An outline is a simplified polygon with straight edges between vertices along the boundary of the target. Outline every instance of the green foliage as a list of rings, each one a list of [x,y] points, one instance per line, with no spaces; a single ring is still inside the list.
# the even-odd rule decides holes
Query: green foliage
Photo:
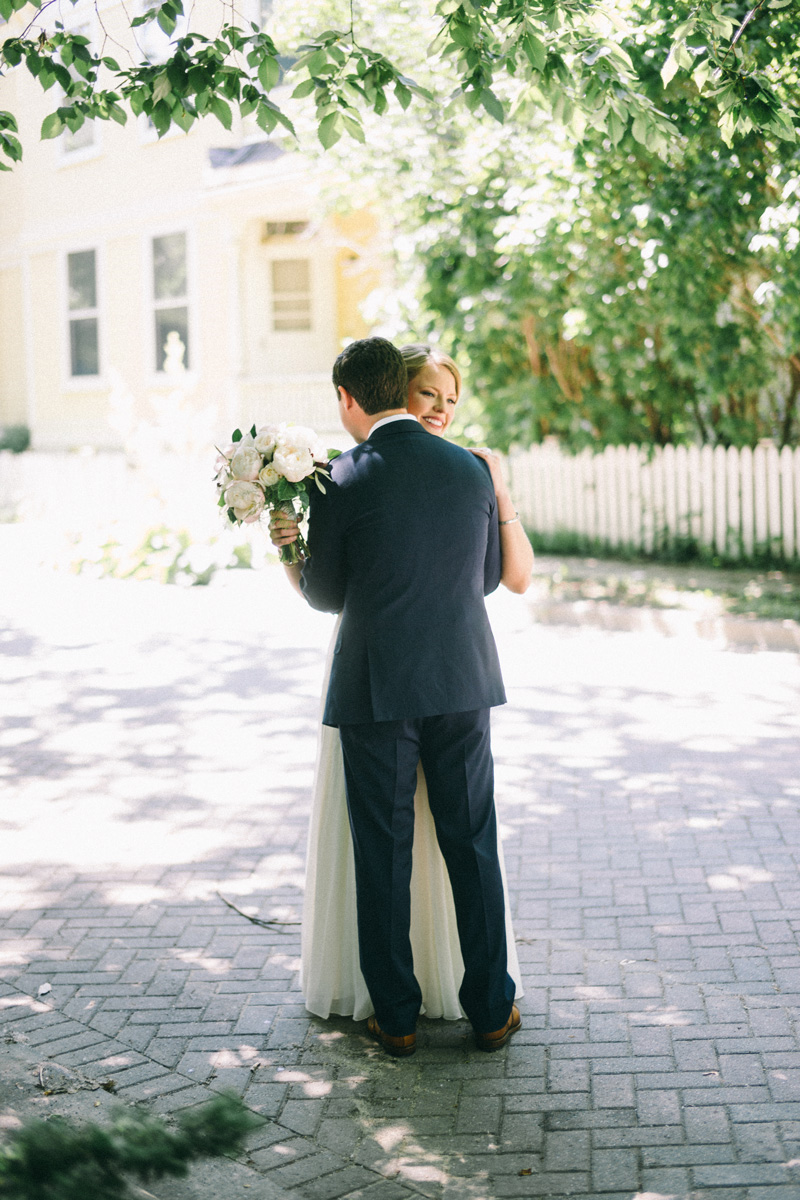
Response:
[[[174,530],[161,526],[150,530],[143,537],[127,546],[110,535],[99,545],[90,548],[82,544],[72,566],[76,573],[95,577],[143,580],[187,586],[206,586],[219,570],[249,568],[252,564],[252,549],[248,543],[232,547],[226,537],[202,542],[195,541],[186,530]]]
[[[0,451],[8,450],[14,453],[22,453],[30,447],[31,440],[30,431],[27,425],[18,424],[0,427]]]
[[[745,135],[756,131],[795,143],[797,134],[791,110],[785,103],[787,97],[771,75],[771,68],[782,65],[780,56],[774,56],[774,39],[765,36],[763,17],[770,16],[769,10],[788,10],[795,7],[795,0],[759,0],[751,9],[716,2],[709,5],[682,6],[684,19],[671,31],[672,44],[660,73],[665,88],[680,70],[690,73],[698,92],[714,98],[719,114],[718,124],[725,143],[731,147],[735,134]],[[748,27],[760,15],[762,20],[756,37],[743,39]],[[786,27],[786,20],[779,16],[773,27],[780,34]],[[796,13],[787,12],[784,16],[796,22]]]
[[[193,31],[173,37],[184,11],[182,0],[166,0],[131,20],[132,29],[154,22],[173,40],[164,62],[135,61],[124,67],[57,23],[50,28],[43,4],[20,34],[8,37],[2,45],[0,71],[24,62],[46,91],[58,82],[66,101],[46,119],[42,137],[53,137],[90,119],[126,121],[126,107],[150,117],[160,137],[174,124],[186,131],[200,116],[211,115],[231,129],[233,109],[253,115],[263,132],[295,129],[283,106],[270,96],[284,77],[284,64],[291,63],[295,99],[312,98],[319,139],[326,150],[346,133],[358,142],[366,138],[364,115],[387,113],[393,99],[405,110],[415,96],[438,111],[457,101],[470,113],[484,112],[499,123],[524,110],[550,113],[581,137],[586,129],[601,130],[617,145],[627,133],[650,151],[665,155],[679,133],[659,94],[646,87],[632,45],[650,47],[663,84],[690,84],[715,100],[720,131],[725,141],[757,131],[794,142],[798,120],[797,90],[779,85],[780,53],[751,53],[751,40],[766,45],[772,29],[795,18],[796,0],[761,0],[748,12],[743,4],[709,0],[660,7],[656,18],[645,5],[630,8],[584,0],[444,0],[404,4],[405,32],[384,49],[366,43],[360,27],[369,27],[371,14],[349,9],[349,26],[297,34],[302,15],[297,14],[294,33],[281,48],[252,22],[247,29],[226,22],[213,36]],[[434,37],[421,63],[432,88],[412,78],[401,68],[411,46]],[[7,112],[0,114],[0,153],[15,162],[21,153]],[[382,42],[380,26],[392,22],[391,4],[385,3],[372,21],[372,40]],[[0,17],[11,20],[27,0],[0,0]],[[321,0],[309,20],[324,22],[330,6],[341,14],[341,6]]]
[[[79,1126],[60,1118],[32,1122],[11,1134],[0,1153],[0,1196],[8,1200],[117,1200],[131,1195],[124,1176],[132,1175],[144,1182],[166,1176],[184,1176],[192,1160],[204,1156],[219,1156],[237,1151],[247,1133],[262,1123],[233,1093],[222,1093],[207,1104],[180,1116],[177,1130],[169,1129],[160,1119],[139,1109],[120,1109],[107,1129],[92,1125]]]
[[[795,145],[782,135],[738,128],[734,147],[719,139],[720,97],[684,71],[670,78],[669,117],[678,134],[666,160],[649,145],[642,129],[613,125],[610,108],[601,127],[587,127],[578,146],[529,107],[520,107],[494,138],[462,122],[424,132],[424,149],[399,147],[394,182],[384,179],[384,195],[404,189],[395,210],[425,313],[424,326],[408,304],[412,336],[439,335],[455,355],[483,409],[472,416],[476,439],[504,448],[554,435],[574,449],[605,444],[699,442],[752,445],[764,436],[792,445],[800,433],[800,237],[800,177]],[[788,96],[797,85],[800,58],[794,14],[780,9],[762,26],[754,18],[748,26],[747,78],[770,68],[774,94]],[[663,63],[674,44],[673,6],[641,3],[630,18],[652,23],[649,38],[637,35],[623,42],[645,95],[661,103]],[[695,58],[703,48],[690,41]]]
[[[305,73],[306,77],[294,88],[293,97],[299,99],[313,95],[316,111],[319,139],[324,149],[331,148],[346,131],[358,142],[365,141],[360,109],[367,108],[380,115],[386,111],[389,102],[387,92],[390,87],[403,108],[407,108],[413,94],[432,100],[428,91],[400,72],[383,54],[360,46],[351,27],[349,31],[329,30],[299,46],[300,55],[293,64],[292,71]]]

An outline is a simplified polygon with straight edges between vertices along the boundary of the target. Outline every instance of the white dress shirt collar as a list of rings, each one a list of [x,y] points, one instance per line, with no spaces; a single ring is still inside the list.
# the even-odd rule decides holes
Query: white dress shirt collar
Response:
[[[376,422],[370,429],[370,436],[377,429],[390,423],[405,420],[409,420],[418,423],[417,418],[411,414],[407,413],[402,413],[385,417]]]

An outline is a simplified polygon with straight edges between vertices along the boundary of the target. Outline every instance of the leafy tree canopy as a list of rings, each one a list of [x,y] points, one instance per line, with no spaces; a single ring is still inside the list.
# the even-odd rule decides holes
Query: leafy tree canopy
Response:
[[[369,177],[393,225],[400,286],[380,298],[376,311],[389,337],[441,339],[465,371],[473,399],[461,408],[467,435],[502,448],[556,435],[568,446],[692,441],[741,445],[766,437],[794,444],[800,432],[800,161],[796,144],[772,130],[745,128],[727,140],[719,136],[719,101],[686,72],[672,76],[665,96],[662,77],[674,44],[673,5],[641,0],[628,9],[632,33],[623,41],[644,98],[662,105],[676,132],[665,155],[641,141],[631,123],[623,130],[590,120],[581,109],[566,114],[571,131],[534,102],[518,102],[502,127],[461,110],[445,124],[421,107],[413,131],[390,115],[380,122],[380,149],[375,148],[378,122],[368,118],[369,141],[358,149],[336,147],[325,156],[355,177]],[[777,62],[772,84],[785,113],[796,90],[800,56],[796,14],[787,8],[750,19],[748,56],[755,72]]]
[[[512,113],[538,109],[591,131],[601,131],[618,145],[628,132],[650,151],[664,155],[679,131],[665,108],[665,94],[648,87],[629,43],[657,45],[660,57],[655,64],[664,86],[687,86],[713,101],[723,139],[728,143],[755,130],[793,142],[800,115],[797,89],[788,85],[778,44],[761,35],[758,54],[750,51],[752,27],[768,28],[788,10],[796,11],[796,0],[760,0],[752,6],[708,0],[664,6],[657,18],[646,7],[618,0],[441,0],[421,5],[418,22],[397,40],[382,36],[380,16],[396,31],[393,14],[413,9],[403,0],[391,0],[373,12],[368,40],[359,3],[295,5],[281,44],[255,24],[226,19],[236,8],[219,2],[219,27],[212,32],[181,29],[184,0],[159,0],[130,22],[128,45],[122,63],[110,54],[114,38],[98,48],[60,22],[57,0],[0,0],[0,17],[11,23],[0,54],[0,71],[24,65],[46,91],[59,86],[62,98],[42,126],[42,137],[51,138],[92,118],[125,122],[128,110],[149,115],[161,136],[175,123],[184,130],[208,113],[230,129],[233,108],[254,116],[263,131],[294,130],[282,83],[292,83],[292,98],[313,103],[320,143],[327,149],[345,134],[364,140],[364,113],[383,114],[395,101],[406,109],[414,99],[439,111],[455,101],[504,123]],[[152,22],[173,39],[167,54],[153,62],[136,42],[137,29]],[[22,155],[14,114],[1,111],[0,120],[0,167]]]

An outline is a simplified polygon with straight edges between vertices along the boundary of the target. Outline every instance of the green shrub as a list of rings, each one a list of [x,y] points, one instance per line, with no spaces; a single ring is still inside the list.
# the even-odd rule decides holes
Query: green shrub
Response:
[[[15,453],[20,453],[30,448],[31,438],[29,428],[21,423],[16,425],[0,426],[0,451],[9,450]]]
[[[149,530],[140,541],[124,545],[110,535],[100,546],[93,546],[88,553],[85,543],[81,544],[79,555],[71,565],[77,574],[87,573],[97,577],[110,577],[126,579],[154,580],[163,583],[197,586],[207,585],[219,569],[249,569],[252,565],[252,547],[246,543],[231,547],[229,538],[224,536],[194,543],[189,531],[160,526]]]
[[[218,1156],[236,1152],[249,1131],[259,1127],[264,1121],[248,1110],[234,1093],[222,1093],[201,1108],[188,1111],[179,1118],[177,1129],[171,1129],[160,1119],[141,1109],[121,1109],[113,1116],[110,1126],[78,1125],[61,1118],[34,1121],[13,1132],[0,1151],[0,1196],[5,1200],[123,1200],[131,1195],[125,1176],[129,1173],[144,1182],[166,1176],[186,1176],[190,1162],[202,1156]]]

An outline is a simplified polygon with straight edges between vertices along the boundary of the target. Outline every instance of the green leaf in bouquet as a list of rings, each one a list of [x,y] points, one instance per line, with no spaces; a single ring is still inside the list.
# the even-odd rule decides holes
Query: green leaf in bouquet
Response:
[[[237,428],[233,432],[231,440],[235,443],[239,442],[243,436],[241,430]]]
[[[231,523],[236,523],[237,518],[236,517],[234,509],[232,507],[228,507],[227,512],[228,518]]]
[[[334,448],[328,448],[327,451],[328,460],[330,461],[338,457],[343,453],[341,450]]]
[[[250,432],[250,436],[254,438],[256,437],[257,431],[255,424],[252,425]]]
[[[222,492],[219,497],[218,502],[218,506],[222,508],[226,507],[226,503],[225,499],[224,492]]]

